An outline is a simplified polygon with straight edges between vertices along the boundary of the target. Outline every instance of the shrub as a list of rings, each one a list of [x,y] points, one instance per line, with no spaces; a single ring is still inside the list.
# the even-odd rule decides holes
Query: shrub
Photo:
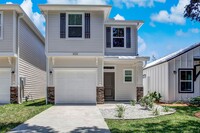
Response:
[[[153,110],[153,115],[156,115],[154,116],[160,115],[160,110],[158,108],[158,107]]]
[[[132,106],[135,106],[136,102],[136,100],[131,100],[130,103]]]
[[[125,109],[126,109],[125,106],[121,105],[116,105],[117,117],[122,118],[124,117]]]
[[[189,101],[189,102],[191,105],[200,107],[200,96],[197,97],[193,98],[192,97]]]
[[[164,106],[163,107],[163,111],[165,112],[169,112],[170,109],[168,108],[170,107]]]
[[[141,103],[139,104],[147,109],[149,108],[152,109],[153,107],[153,103],[154,105],[155,99],[151,96],[153,95],[147,94],[147,95],[141,98],[139,102]]]
[[[150,96],[154,98],[156,102],[160,102],[160,101],[162,97],[160,93],[157,93],[156,91],[148,94],[150,95]]]

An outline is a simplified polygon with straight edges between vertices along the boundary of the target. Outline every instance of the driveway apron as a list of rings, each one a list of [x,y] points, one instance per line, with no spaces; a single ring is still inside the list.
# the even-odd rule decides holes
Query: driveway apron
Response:
[[[91,133],[110,133],[109,129],[100,112],[98,108],[98,107],[90,105],[86,106],[87,105],[80,105],[75,106],[69,105],[63,105],[61,106],[54,106],[41,113],[15,128],[11,131],[9,132],[14,133]]]

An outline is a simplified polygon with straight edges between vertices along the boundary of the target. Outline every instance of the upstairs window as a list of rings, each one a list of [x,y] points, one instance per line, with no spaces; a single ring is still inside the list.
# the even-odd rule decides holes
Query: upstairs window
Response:
[[[68,38],[83,38],[83,14],[68,14]]]
[[[179,70],[179,93],[190,93],[194,92],[193,87],[193,70],[191,69],[183,69]]]
[[[115,48],[121,48],[125,47],[126,42],[125,44],[126,41],[125,38],[125,32],[126,34],[125,28],[121,28],[113,27],[112,30],[112,46]]]
[[[4,38],[3,37],[3,14],[4,13],[0,12],[0,39]]]

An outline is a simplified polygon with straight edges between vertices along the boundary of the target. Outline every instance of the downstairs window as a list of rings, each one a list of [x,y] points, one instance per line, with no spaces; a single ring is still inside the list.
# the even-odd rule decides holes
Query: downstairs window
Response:
[[[194,92],[193,85],[193,69],[180,69],[179,72],[179,93],[192,93]]]

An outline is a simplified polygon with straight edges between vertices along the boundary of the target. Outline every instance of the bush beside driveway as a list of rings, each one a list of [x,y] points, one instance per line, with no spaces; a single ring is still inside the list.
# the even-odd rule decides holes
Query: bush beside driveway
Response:
[[[0,107],[0,132],[2,133],[6,132],[19,125],[23,123],[27,120],[33,117],[43,111],[52,106],[50,105],[46,105],[46,103],[44,99],[39,99],[41,100],[38,100],[26,102],[22,104],[9,104],[1,106]]]

